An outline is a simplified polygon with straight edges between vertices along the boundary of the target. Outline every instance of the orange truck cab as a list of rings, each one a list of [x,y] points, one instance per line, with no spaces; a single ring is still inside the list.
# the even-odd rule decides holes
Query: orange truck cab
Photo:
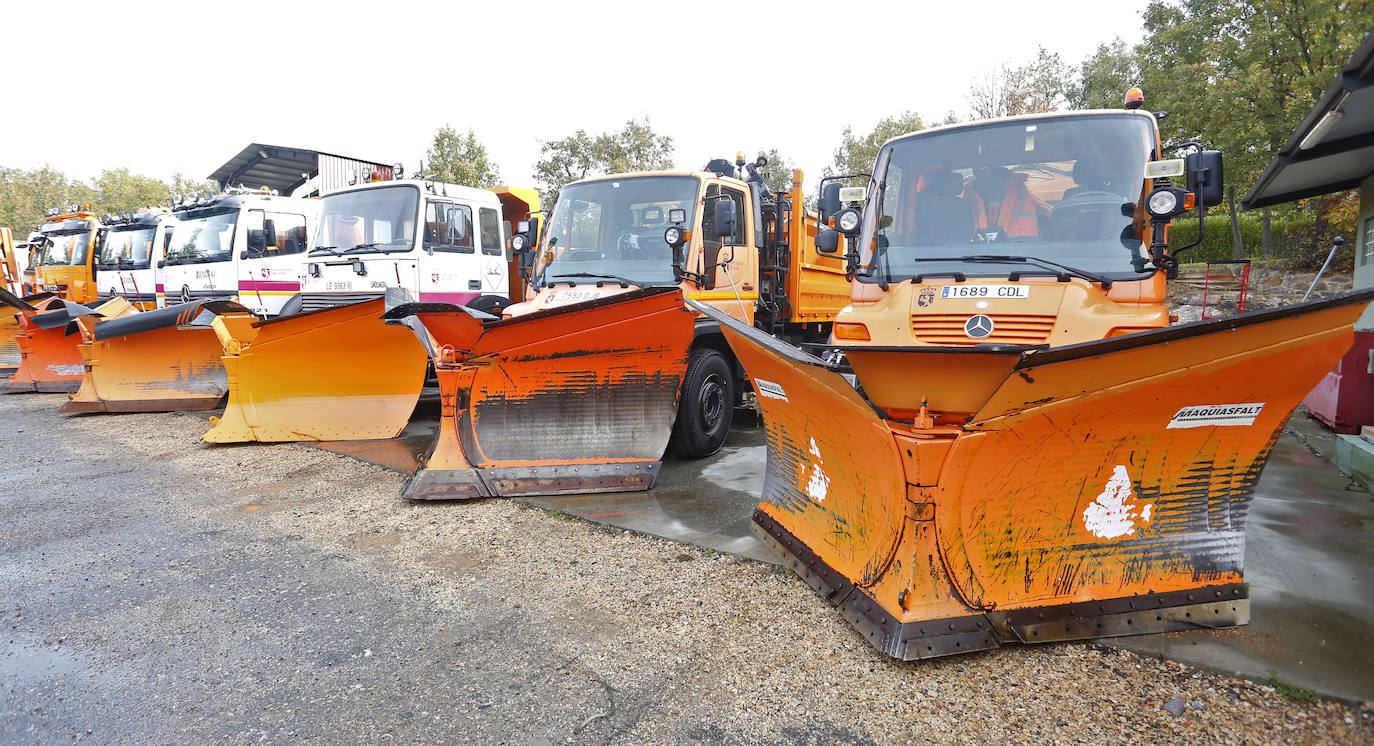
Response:
[[[524,222],[514,240],[530,283],[526,301],[505,309],[506,318],[555,309],[650,287],[678,286],[686,299],[704,302],[739,320],[794,343],[825,341],[836,312],[847,302],[849,287],[842,257],[822,255],[815,250],[816,220],[803,211],[802,172],[794,171],[791,191],[772,195],[757,172],[767,161],[746,164],[741,153],[734,165],[723,159],[713,160],[704,171],[672,171],[619,174],[577,181],[563,188],[541,232],[537,222]],[[719,450],[729,430],[735,404],[744,388],[744,373],[714,322],[698,314],[673,435],[675,451],[695,458]]]
[[[860,220],[857,206],[838,210],[852,242],[848,257],[854,280],[849,305],[838,316],[834,330],[835,343],[887,346],[1067,345],[1169,326],[1164,289],[1180,248],[1165,252],[1166,222],[1190,207],[1199,188],[1209,204],[1216,204],[1221,178],[1220,152],[1198,150],[1185,159],[1163,160],[1155,116],[1143,110],[1111,110],[1033,115],[934,128],[897,138],[882,146],[867,193],[852,196],[867,200]],[[840,229],[823,234],[819,243],[837,254]],[[1169,184],[1187,178],[1188,192]]]
[[[39,228],[41,239],[33,263],[35,288],[33,292],[52,292],[67,300],[78,303],[86,303],[97,300],[98,294],[95,278],[95,267],[104,230],[90,204],[68,205],[64,210],[51,207],[46,221]]]

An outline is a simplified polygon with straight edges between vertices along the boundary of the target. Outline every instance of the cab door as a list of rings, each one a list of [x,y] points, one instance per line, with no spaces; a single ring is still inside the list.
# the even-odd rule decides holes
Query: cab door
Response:
[[[700,265],[709,279],[710,289],[698,289],[689,293],[691,297],[708,302],[728,314],[752,325],[754,316],[754,307],[758,294],[756,282],[758,255],[753,246],[753,223],[746,193],[730,185],[712,183],[707,186],[705,198],[701,204],[699,226],[697,233],[700,237],[701,255]],[[733,211],[733,231],[730,235],[718,236],[716,216],[717,203],[728,199]],[[713,253],[716,263],[707,266]]]
[[[422,266],[420,270],[420,301],[465,304],[483,293],[481,259],[474,234],[474,218],[472,206],[442,199],[427,199],[422,224]]]
[[[483,207],[478,207],[478,239],[481,267],[481,294],[507,297],[509,292],[509,258],[505,249],[506,243],[499,211],[496,207]]]
[[[245,212],[243,227],[245,248],[238,263],[238,300],[256,313],[270,316],[278,314],[287,300],[300,292],[300,279],[309,237],[306,215],[292,212],[287,208],[273,209],[252,209]]]

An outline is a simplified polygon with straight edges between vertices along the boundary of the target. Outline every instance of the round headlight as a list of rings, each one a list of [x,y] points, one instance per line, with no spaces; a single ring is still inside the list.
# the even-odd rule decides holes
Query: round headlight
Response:
[[[677,226],[670,226],[665,230],[664,237],[665,242],[671,247],[675,248],[679,246],[683,243],[683,232],[681,228]]]
[[[860,215],[858,211],[851,209],[847,209],[840,212],[836,220],[836,225],[842,232],[851,233],[858,229],[860,221]]]
[[[1178,206],[1178,196],[1171,191],[1165,190],[1160,190],[1151,194],[1147,202],[1147,208],[1152,215],[1159,216],[1168,216],[1174,214]]]
[[[526,247],[526,237],[522,234],[516,234],[510,238],[511,248],[515,251],[523,251]]]

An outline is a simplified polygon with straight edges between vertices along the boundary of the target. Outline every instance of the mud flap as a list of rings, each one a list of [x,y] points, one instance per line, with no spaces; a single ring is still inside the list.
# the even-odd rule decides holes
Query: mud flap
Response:
[[[693,315],[686,310],[678,288],[650,288],[502,321],[462,308],[413,303],[387,312],[392,319],[411,317],[434,356],[441,394],[441,428],[432,451],[406,485],[404,496],[413,499],[461,499],[489,496],[643,490],[653,485],[669,437],[693,332]]]
[[[212,443],[257,441],[270,442],[310,440],[379,439],[396,437],[407,423],[419,399],[426,372],[428,355],[409,330],[382,321],[385,300],[379,299],[317,310],[225,329],[223,364],[228,377],[229,396],[224,414],[202,439]]]
[[[32,307],[22,310],[15,316],[20,329],[14,340],[21,351],[21,361],[10,380],[0,383],[0,392],[9,393],[38,392],[73,392],[79,388],[85,371],[83,359],[78,348],[81,338],[75,322],[81,316],[93,316],[110,319],[133,315],[140,312],[121,298],[105,302],[93,308],[57,298],[42,308]]]
[[[910,349],[846,348],[867,399],[843,388],[838,375],[818,361],[742,325],[715,315],[754,383],[768,430],[769,462],[764,499],[754,518],[765,540],[810,583],[843,609],[846,618],[882,651],[900,658],[925,658],[1004,644],[1231,626],[1248,622],[1248,590],[1243,580],[1245,521],[1253,489],[1275,440],[1300,399],[1341,358],[1353,339],[1352,325],[1374,293],[1366,291],[1331,300],[1059,348],[983,350],[980,357],[950,357],[957,351],[932,348],[924,359]],[[808,468],[795,465],[803,443],[817,445],[816,461],[845,446],[846,437],[860,444],[845,453],[864,468],[827,472],[826,499],[799,511],[793,508],[814,484]],[[859,563],[849,535],[833,531],[821,510],[843,515],[871,515],[889,526],[865,525],[865,562]],[[926,399],[934,412],[896,419]],[[910,373],[904,381],[891,370],[904,364]],[[890,561],[883,549],[897,535]]]
[[[228,388],[221,358],[222,350],[210,323],[217,314],[249,314],[245,306],[225,301],[196,301],[116,319],[102,320],[87,316],[77,320],[84,341],[78,347],[86,370],[80,389],[58,410],[63,413],[146,412],[213,409],[218,406]]]

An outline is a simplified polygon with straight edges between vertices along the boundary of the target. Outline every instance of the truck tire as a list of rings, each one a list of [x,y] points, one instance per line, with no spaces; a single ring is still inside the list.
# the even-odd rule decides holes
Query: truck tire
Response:
[[[691,351],[683,383],[672,440],[674,453],[687,458],[701,458],[712,455],[720,449],[728,435],[732,421],[735,398],[735,380],[729,361],[719,351],[706,347],[700,347]]]
[[[491,295],[481,295],[469,301],[466,305],[469,308],[498,316],[501,316],[504,309],[512,303],[509,299],[501,296]]]

